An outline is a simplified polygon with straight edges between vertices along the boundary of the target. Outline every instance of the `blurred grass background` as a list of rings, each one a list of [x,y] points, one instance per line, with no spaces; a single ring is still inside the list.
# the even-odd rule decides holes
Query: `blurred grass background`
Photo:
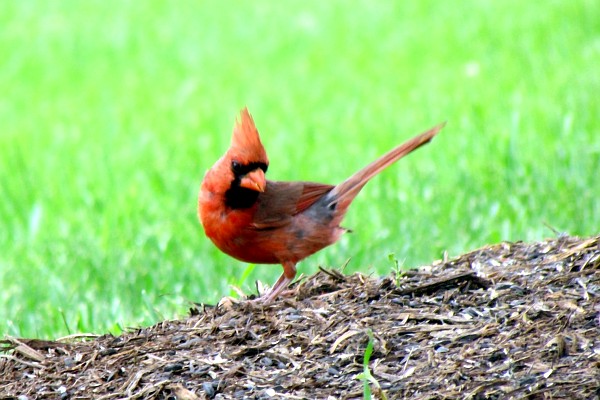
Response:
[[[249,267],[220,253],[204,236],[196,216],[196,194],[205,170],[226,150],[237,112],[247,104],[254,117],[272,162],[268,177],[278,180],[312,180],[337,183],[391,147],[443,120],[449,123],[437,140],[398,163],[366,186],[343,224],[355,231],[340,242],[301,263],[298,270],[311,275],[319,265],[339,266],[351,257],[347,270],[386,274],[393,267],[387,256],[392,252],[407,267],[430,263],[448,250],[450,256],[501,240],[536,240],[555,235],[545,224],[572,235],[598,234],[600,150],[600,3],[594,0],[550,1],[540,4],[517,1],[400,2],[342,1],[271,2],[151,1],[6,1],[0,10],[0,312],[0,334],[35,337],[55,337],[75,332],[112,332],[183,315],[190,301],[214,302],[230,292],[230,283],[250,291],[256,278],[271,283],[280,275],[280,266]]]

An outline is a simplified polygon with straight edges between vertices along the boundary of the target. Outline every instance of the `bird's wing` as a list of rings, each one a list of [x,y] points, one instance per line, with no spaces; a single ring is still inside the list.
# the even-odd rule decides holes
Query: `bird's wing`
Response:
[[[323,196],[335,187],[332,185],[309,182],[302,182],[303,186],[303,190],[301,195],[296,204],[296,213],[301,213],[312,205]]]
[[[326,193],[330,191],[335,186],[309,182],[287,182],[267,181],[267,186],[265,192],[260,193],[258,200],[258,208],[254,216],[253,223],[253,228],[261,230],[266,230],[279,228],[290,223],[293,216],[307,209]]]

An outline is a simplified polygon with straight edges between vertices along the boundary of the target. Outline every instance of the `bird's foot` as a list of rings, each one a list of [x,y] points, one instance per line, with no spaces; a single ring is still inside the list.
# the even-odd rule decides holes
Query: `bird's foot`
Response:
[[[288,286],[291,283],[292,279],[286,278],[283,274],[275,284],[270,290],[259,297],[250,301],[257,303],[268,304],[275,300],[278,296],[288,296],[296,292],[293,290],[285,290]]]

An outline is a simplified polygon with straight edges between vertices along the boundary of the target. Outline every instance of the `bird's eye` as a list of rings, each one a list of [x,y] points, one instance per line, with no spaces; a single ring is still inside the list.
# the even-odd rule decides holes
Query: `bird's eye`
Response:
[[[232,161],[231,166],[232,166],[232,170],[236,173],[241,173],[242,167],[242,166],[239,162],[235,161]]]

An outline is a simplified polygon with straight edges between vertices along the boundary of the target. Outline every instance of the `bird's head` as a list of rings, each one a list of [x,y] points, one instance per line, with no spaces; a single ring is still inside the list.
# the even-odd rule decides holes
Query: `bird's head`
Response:
[[[246,107],[245,108],[241,111],[240,120],[236,121],[233,132],[231,145],[227,153],[226,159],[231,161],[229,167],[234,176],[235,181],[239,182],[239,187],[262,193],[266,187],[266,181],[265,174],[267,170],[269,162],[266,152],[262,144],[253,120]]]

